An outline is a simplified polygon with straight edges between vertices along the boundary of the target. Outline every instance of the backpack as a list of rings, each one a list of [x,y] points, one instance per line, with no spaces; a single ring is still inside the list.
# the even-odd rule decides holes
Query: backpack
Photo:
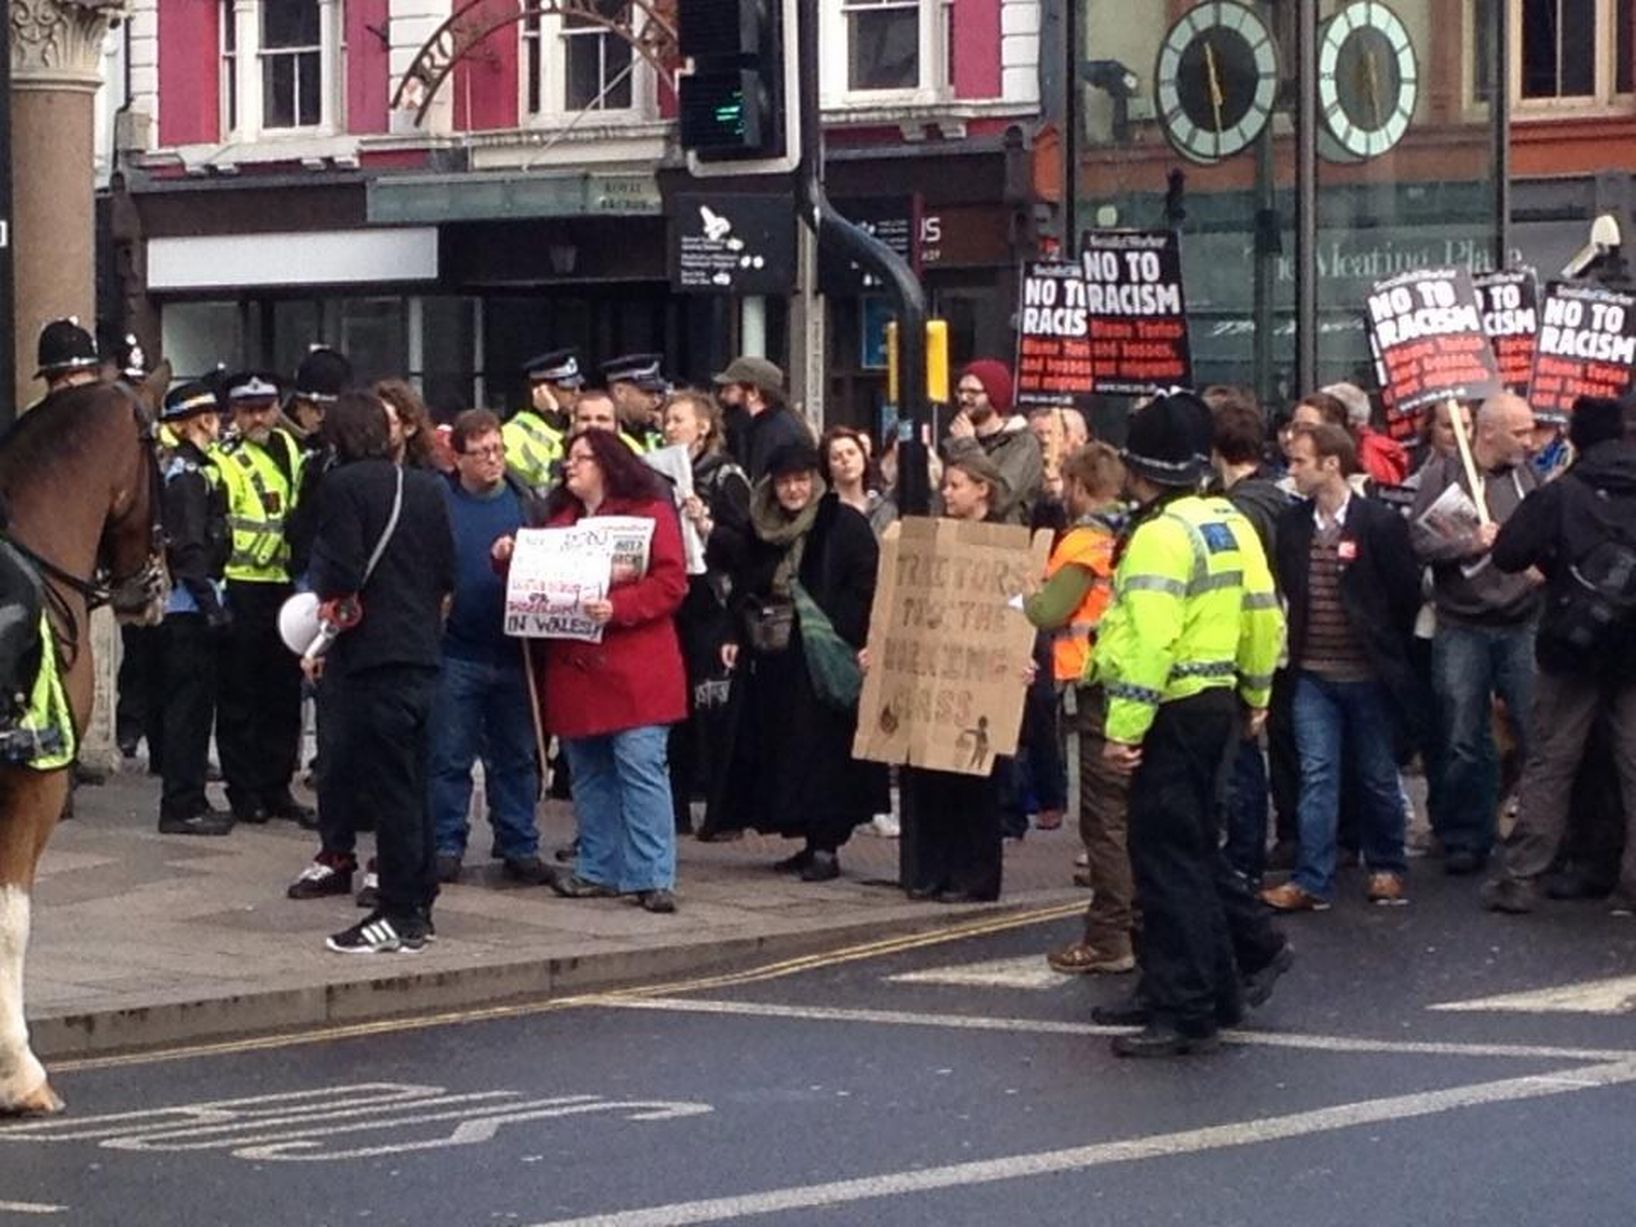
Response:
[[[1631,629],[1636,609],[1636,544],[1615,529],[1595,544],[1567,568],[1571,582],[1560,596],[1555,624],[1558,635],[1573,648],[1584,653],[1598,653],[1608,649]]]

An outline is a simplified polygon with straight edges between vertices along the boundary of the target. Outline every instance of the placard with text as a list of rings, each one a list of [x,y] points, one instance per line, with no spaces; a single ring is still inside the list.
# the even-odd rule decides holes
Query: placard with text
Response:
[[[1086,231],[1079,261],[1031,261],[1022,271],[1017,346],[1018,404],[1024,407],[1073,405],[1076,399],[1096,394],[1142,395],[1193,381],[1179,242],[1174,231],[1116,231]]]
[[[1531,384],[1531,399],[1538,416],[1565,421],[1580,395],[1617,399],[1628,393],[1636,382],[1636,294],[1554,281],[1547,286],[1540,308],[1540,323]]]
[[[1471,275],[1467,269],[1450,267],[1407,272],[1374,284],[1366,303],[1367,324],[1386,395],[1388,433],[1401,439],[1416,432],[1422,410],[1445,399],[1482,400],[1502,390],[1499,371]]]
[[[1474,281],[1484,326],[1494,353],[1501,381],[1505,389],[1527,399],[1529,395],[1538,329],[1539,294],[1535,271],[1531,267],[1477,275]]]

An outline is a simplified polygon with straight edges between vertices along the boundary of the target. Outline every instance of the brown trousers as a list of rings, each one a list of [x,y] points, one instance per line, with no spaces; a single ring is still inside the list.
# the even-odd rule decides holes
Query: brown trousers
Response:
[[[1085,919],[1085,941],[1103,955],[1118,956],[1131,953],[1132,941],[1134,886],[1127,845],[1127,813],[1129,778],[1113,769],[1103,757],[1107,711],[1106,693],[1099,685],[1078,689],[1080,777],[1079,833],[1088,855],[1092,896]]]

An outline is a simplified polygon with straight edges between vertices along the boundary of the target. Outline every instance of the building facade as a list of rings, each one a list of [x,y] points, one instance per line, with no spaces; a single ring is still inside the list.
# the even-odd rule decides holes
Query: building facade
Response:
[[[102,311],[159,345],[180,375],[243,362],[289,372],[312,342],[341,346],[366,377],[409,372],[440,412],[478,403],[505,409],[521,395],[520,362],[543,349],[574,344],[592,363],[629,351],[663,351],[674,379],[702,381],[741,347],[787,362],[803,347],[788,300],[675,295],[667,280],[667,227],[675,195],[692,189],[675,141],[675,53],[663,36],[673,6],[621,0],[137,0],[116,48],[105,123],[108,181]],[[823,0],[821,81],[830,194],[886,231],[906,231],[937,311],[952,319],[957,357],[1008,351],[1014,263],[1034,220],[1028,145],[1039,120],[1040,0]],[[882,392],[880,295],[844,267],[819,276],[827,350],[807,397],[842,420],[867,421]]]

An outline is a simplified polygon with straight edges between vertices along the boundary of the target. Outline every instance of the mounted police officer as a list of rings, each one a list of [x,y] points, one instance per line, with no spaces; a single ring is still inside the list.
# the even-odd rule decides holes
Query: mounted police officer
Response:
[[[227,496],[212,454],[220,427],[218,391],[202,380],[178,385],[165,398],[160,420],[170,427],[176,442],[163,468],[163,502],[167,563],[173,583],[160,632],[162,670],[163,786],[158,829],[163,834],[225,835],[233,828],[233,817],[209,806],[205,791],[210,736],[216,707],[217,657],[221,639],[230,619],[223,601],[223,581],[230,545]]]
[[[523,366],[530,388],[530,404],[517,411],[501,428],[507,468],[529,489],[544,493],[559,480],[565,440],[575,401],[585,382],[575,350],[559,349],[533,357]]]
[[[1101,621],[1088,680],[1104,687],[1108,698],[1104,756],[1114,769],[1132,774],[1128,813],[1130,858],[1143,917],[1138,994],[1129,1005],[1093,1010],[1096,1022],[1145,1026],[1141,1034],[1116,1038],[1115,1054],[1131,1057],[1171,1056],[1214,1049],[1219,1026],[1237,1023],[1244,1004],[1260,1005],[1292,959],[1287,947],[1220,850],[1217,800],[1226,764],[1241,735],[1255,735],[1264,719],[1272,678],[1283,644],[1283,620],[1266,557],[1250,523],[1223,498],[1199,495],[1212,443],[1212,414],[1192,392],[1161,396],[1132,417],[1126,451],[1127,491],[1138,505],[1115,570],[1113,599]]]
[[[99,381],[102,362],[95,341],[89,332],[79,324],[77,317],[66,317],[46,323],[37,341],[37,368],[35,377],[46,381],[46,396],[30,405],[29,410],[36,408],[54,393],[72,387]]]
[[[624,355],[602,363],[600,369],[604,383],[615,401],[622,435],[628,446],[639,454],[664,447],[661,418],[663,402],[670,390],[670,384],[661,371],[663,356],[655,352]]]
[[[230,624],[225,635],[217,724],[218,748],[235,819],[260,824],[275,816],[311,824],[313,812],[296,801],[289,790],[297,762],[301,727],[301,676],[298,661],[284,646],[278,631],[278,611],[292,590],[287,525],[307,460],[294,435],[277,425],[281,387],[276,376],[261,372],[244,372],[228,377],[225,392],[236,436],[220,449],[217,465],[226,495],[231,546],[225,571]]]

